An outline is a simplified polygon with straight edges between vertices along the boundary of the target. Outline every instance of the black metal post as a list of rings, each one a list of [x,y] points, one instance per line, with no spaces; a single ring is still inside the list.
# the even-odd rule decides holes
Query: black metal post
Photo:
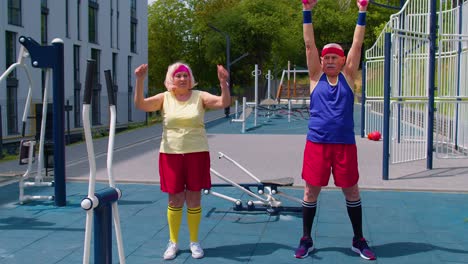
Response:
[[[210,24],[207,25],[210,27],[210,28],[224,36],[226,40],[226,71],[227,69],[229,75],[228,84],[229,90],[232,97],[232,87],[230,77],[231,74],[230,69],[231,64],[230,57],[230,36],[226,33],[222,31],[214,26]],[[229,106],[225,108],[224,111],[226,118],[228,118],[230,114],[230,106]]]
[[[230,37],[227,33],[226,36],[226,49],[227,63],[226,61],[227,66],[227,70],[229,75],[228,82],[228,86],[230,94],[231,96],[232,91],[232,87],[230,75],[231,75],[231,69],[230,71],[231,66],[230,55]],[[224,112],[227,119],[230,115],[230,105],[227,107],[226,107]]]
[[[391,63],[391,33],[387,32],[384,39],[385,43],[384,56],[384,112],[383,135],[383,153],[382,176],[382,180],[389,180],[389,167],[390,151],[389,147],[390,121],[390,105],[391,85],[390,81]]]
[[[437,5],[436,0],[431,0],[430,7],[430,33],[429,38],[430,38],[429,61],[429,77],[428,82],[429,86],[428,97],[428,122],[427,135],[428,133],[427,142],[427,151],[426,168],[431,170],[433,167],[433,144],[434,116],[435,108],[434,110],[435,92],[435,68],[436,60],[437,38]]]
[[[361,132],[361,138],[365,138],[365,124],[366,120],[365,118],[366,108],[365,110],[366,104],[366,97],[365,93],[366,89],[366,63],[364,60],[362,63],[362,76],[361,95],[361,128],[360,126]]]

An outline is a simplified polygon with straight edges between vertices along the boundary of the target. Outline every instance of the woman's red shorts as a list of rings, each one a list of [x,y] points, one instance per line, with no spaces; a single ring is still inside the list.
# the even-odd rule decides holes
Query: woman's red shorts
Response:
[[[159,158],[159,169],[161,190],[164,192],[174,194],[182,192],[186,190],[193,191],[200,191],[203,189],[211,189],[210,162],[210,157],[209,152],[200,152],[181,154],[174,154],[160,153]]]

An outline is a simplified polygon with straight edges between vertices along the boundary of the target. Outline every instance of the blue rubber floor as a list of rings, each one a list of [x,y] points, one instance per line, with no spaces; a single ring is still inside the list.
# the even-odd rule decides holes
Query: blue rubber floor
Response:
[[[301,235],[302,221],[299,213],[281,212],[275,216],[262,211],[235,211],[231,203],[210,195],[202,196],[203,215],[200,230],[200,239],[205,251],[205,258],[198,260],[192,259],[188,249],[188,232],[184,218],[180,234],[180,254],[172,263],[367,263],[350,249],[352,232],[346,211],[344,199],[340,191],[329,189],[323,191],[319,200],[317,215],[313,227],[313,237],[316,249],[306,260],[293,259],[293,252]],[[468,263],[468,194],[385,191],[362,191],[364,234],[379,258],[373,263],[452,263]],[[64,263],[82,263],[85,215],[79,204],[87,192],[87,184],[69,182],[67,186],[67,207],[55,207],[52,202],[37,202],[21,205],[17,203],[17,183],[1,187],[0,224],[0,263],[32,263],[37,264]],[[167,196],[159,191],[159,185],[120,184],[123,194],[119,207],[127,263],[135,264],[168,262],[161,257],[168,239],[168,229],[166,221]],[[247,201],[244,194],[231,187],[216,187],[215,191]],[[302,197],[301,189],[280,189],[291,196]],[[50,189],[35,190],[39,194],[50,194]],[[117,251],[114,246],[113,263],[118,263]]]

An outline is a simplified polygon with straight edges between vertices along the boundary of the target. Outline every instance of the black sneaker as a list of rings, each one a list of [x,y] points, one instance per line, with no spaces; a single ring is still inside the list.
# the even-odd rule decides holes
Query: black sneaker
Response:
[[[302,237],[300,241],[300,243],[298,247],[295,251],[295,257],[301,259],[307,257],[309,253],[313,251],[313,242],[311,238],[309,237]]]
[[[359,238],[361,239],[353,238],[352,248],[351,249],[355,252],[359,254],[363,259],[370,260],[375,260],[376,258],[375,254],[374,253],[369,247],[365,238]]]

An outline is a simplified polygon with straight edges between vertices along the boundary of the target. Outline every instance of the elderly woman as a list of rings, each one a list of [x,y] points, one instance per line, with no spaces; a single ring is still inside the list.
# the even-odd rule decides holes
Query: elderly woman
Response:
[[[170,237],[168,245],[163,257],[167,260],[176,258],[178,251],[178,235],[182,218],[182,210],[185,203],[187,207],[187,219],[190,236],[190,248],[193,258],[201,258],[205,255],[198,239],[198,231],[201,218],[201,190],[211,188],[210,169],[210,160],[207,137],[204,125],[204,114],[206,109],[220,109],[230,106],[230,94],[227,81],[229,77],[227,70],[221,65],[217,65],[217,73],[221,88],[221,95],[217,96],[204,91],[194,90],[196,82],[190,67],[186,64],[178,62],[169,66],[166,76],[165,85],[168,91],[144,98],[143,92],[144,80],[148,70],[148,65],[144,64],[135,69],[136,81],[136,88],[134,101],[137,108],[147,112],[161,110],[163,121],[163,130],[160,148],[159,161],[160,186],[162,191],[168,193],[168,204],[167,215]]]

